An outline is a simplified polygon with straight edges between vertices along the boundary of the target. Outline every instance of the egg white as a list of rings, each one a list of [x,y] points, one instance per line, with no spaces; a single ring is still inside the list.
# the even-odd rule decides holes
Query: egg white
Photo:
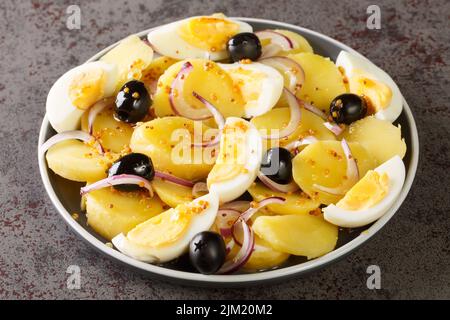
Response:
[[[148,247],[137,244],[130,240],[122,233],[113,238],[112,242],[117,249],[123,253],[137,260],[152,263],[158,263],[170,261],[182,255],[187,249],[191,240],[197,233],[209,230],[215,221],[219,205],[218,196],[211,192],[190,202],[192,203],[197,203],[202,200],[207,201],[209,204],[208,208],[197,214],[193,217],[188,228],[184,233],[180,239],[173,243],[159,247]]]
[[[46,114],[49,121],[53,128],[58,132],[74,130],[78,129],[82,115],[85,111],[74,106],[71,101],[69,95],[69,88],[72,81],[76,76],[84,72],[88,72],[92,70],[101,69],[106,73],[106,81],[103,90],[105,95],[101,98],[106,98],[112,96],[114,93],[118,76],[118,71],[115,65],[100,61],[95,62],[89,62],[76,67],[70,70],[60,77],[52,86],[48,94],[46,104]]]
[[[344,68],[346,76],[349,78],[357,74],[361,74],[357,70],[365,72],[362,74],[368,78],[384,83],[392,90],[392,98],[389,105],[383,110],[376,112],[375,117],[386,121],[394,122],[402,112],[403,102],[403,97],[398,87],[391,77],[383,70],[367,59],[350,53],[345,51],[341,51],[338,56],[336,62],[336,66]]]
[[[196,16],[167,24],[149,32],[147,39],[155,51],[162,55],[181,60],[191,58],[209,59],[215,61],[222,60],[228,57],[228,54],[226,50],[222,50],[213,52],[196,47],[187,42],[178,34],[178,30],[183,24],[192,19],[199,18],[199,16]],[[238,25],[239,27],[238,33],[247,32],[252,32],[253,28],[247,23],[236,20],[224,18],[224,20],[232,22]]]
[[[381,174],[386,173],[389,178],[389,187],[387,195],[378,203],[372,207],[362,210],[348,210],[340,208],[333,204],[330,205],[323,209],[324,217],[327,221],[338,226],[350,228],[360,227],[371,223],[383,216],[396,200],[403,186],[405,178],[405,167],[402,160],[399,156],[395,156],[375,169],[373,170]]]
[[[280,98],[283,91],[284,81],[283,76],[275,69],[269,66],[259,63],[254,63],[244,64],[238,62],[231,64],[219,64],[220,67],[228,73],[235,82],[240,79],[234,73],[238,68],[263,75],[265,76],[259,84],[260,86],[259,90],[255,90],[260,94],[257,100],[251,100],[244,96],[243,97],[246,102],[245,109],[245,117],[249,118],[261,115],[271,110],[276,104]]]
[[[247,130],[244,145],[240,146],[239,150],[245,150],[245,160],[246,158],[245,168],[247,172],[242,172],[233,178],[226,180],[209,184],[209,191],[217,194],[219,198],[220,204],[229,202],[241,196],[251,185],[255,180],[262,161],[262,139],[260,134],[254,125],[244,119],[233,117],[229,117],[226,121],[225,127],[231,127],[239,122],[243,122],[249,129]],[[220,146],[225,138],[222,134]]]

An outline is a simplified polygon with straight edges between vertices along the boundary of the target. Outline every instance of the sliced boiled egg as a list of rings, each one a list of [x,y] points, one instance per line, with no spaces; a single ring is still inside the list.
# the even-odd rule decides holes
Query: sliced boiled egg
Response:
[[[112,242],[117,249],[123,253],[133,258],[141,261],[153,263],[166,262],[175,259],[184,253],[188,247],[190,241],[197,233],[209,230],[213,224],[218,210],[219,202],[217,195],[213,193],[209,193],[188,203],[181,204],[162,213],[138,225],[126,235],[122,233],[113,238]]]
[[[349,228],[360,227],[371,223],[383,216],[396,200],[402,188],[405,178],[405,167],[399,155],[392,158],[373,170],[369,170],[361,180],[354,185],[336,205],[332,204],[323,209],[324,217],[329,222],[341,227],[347,227]]]
[[[369,103],[369,111],[373,112],[376,118],[392,122],[396,120],[402,111],[403,101],[402,95],[398,87],[390,76],[383,70],[378,67],[367,59],[342,50],[337,57],[336,64],[344,74],[348,82],[348,88],[350,92],[365,97]]]
[[[280,98],[283,90],[284,80],[282,75],[275,69],[269,66],[259,63],[241,63],[237,62],[232,64],[219,64],[221,68],[225,70],[231,77],[235,86],[238,87],[244,99],[245,105],[245,117],[249,118],[261,115],[271,110],[276,104]]]
[[[58,132],[73,130],[78,129],[82,114],[99,100],[112,96],[115,90],[118,74],[117,68],[115,65],[100,61],[96,61],[83,64],[70,70],[60,77],[52,86],[47,97],[46,106],[46,113],[49,121],[53,128]]]
[[[147,37],[154,50],[160,54],[166,56],[176,59],[199,58],[204,58],[216,61],[224,59],[228,57],[226,46],[229,39],[236,34],[244,32],[252,32],[252,28],[249,24],[236,20],[229,19],[221,14],[216,14],[209,16],[198,16],[185,19],[162,26],[154,30],[150,31]]]
[[[209,174],[207,178],[207,183],[209,191],[217,194],[221,203],[229,202],[239,197],[249,188],[256,178],[262,159],[262,139],[260,134],[253,124],[243,119],[234,117],[229,117],[226,121],[220,141],[219,152],[216,162]]]

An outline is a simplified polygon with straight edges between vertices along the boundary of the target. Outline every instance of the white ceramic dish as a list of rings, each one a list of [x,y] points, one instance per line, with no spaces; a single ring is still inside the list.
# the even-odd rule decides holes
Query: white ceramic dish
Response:
[[[105,245],[106,241],[90,230],[83,219],[77,221],[72,218],[71,213],[80,210],[79,188],[81,184],[69,182],[53,174],[48,168],[44,157],[39,157],[39,163],[40,173],[46,190],[52,202],[59,213],[70,227],[82,238],[98,250],[111,258],[149,275],[184,284],[203,286],[245,286],[269,282],[279,281],[290,277],[302,275],[313,270],[326,266],[351,252],[367,241],[381,229],[394,215],[405,199],[412,185],[418,164],[419,144],[417,129],[412,113],[406,101],[404,100],[403,111],[396,123],[400,123],[402,128],[402,135],[405,139],[408,149],[404,160],[407,171],[406,179],[400,195],[396,202],[385,215],[365,230],[364,229],[355,231],[351,234],[340,234],[337,249],[319,258],[309,261],[298,258],[291,259],[285,266],[274,270],[252,273],[229,275],[204,275],[188,271],[176,270],[177,265],[158,266],[137,261]],[[360,54],[347,46],[335,40],[316,32],[289,24],[274,21],[250,18],[236,18],[250,23],[255,30],[268,29],[288,29],[303,35],[311,44],[316,52],[335,60],[340,50],[346,50],[355,54]],[[41,125],[39,140],[39,146],[55,133],[45,116]],[[114,47],[116,43],[98,53],[87,61],[95,61]],[[137,34],[144,37],[150,29]]]

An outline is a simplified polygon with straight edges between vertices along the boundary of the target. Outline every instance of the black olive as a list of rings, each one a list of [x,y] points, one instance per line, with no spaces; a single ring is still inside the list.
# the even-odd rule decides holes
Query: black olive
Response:
[[[264,156],[262,160],[261,167],[261,172],[266,176],[277,183],[282,184],[289,184],[292,180],[292,155],[287,149],[281,148],[272,148],[267,151]]]
[[[360,119],[364,118],[367,112],[367,106],[365,100],[361,97],[355,94],[350,93],[346,93],[338,96],[331,102],[330,108],[330,112],[331,116],[335,122],[339,124],[344,123],[348,125]]]
[[[240,33],[230,38],[227,44],[227,49],[229,53],[231,59],[234,63],[243,59],[249,59],[255,61],[260,57],[262,52],[261,45],[259,38],[253,33]]]
[[[111,167],[108,172],[108,176],[113,176],[123,174],[130,174],[139,176],[146,179],[150,181],[154,178],[155,173],[152,161],[149,157],[143,154],[137,153],[132,153],[122,157],[114,163]],[[140,189],[139,185],[131,184],[123,184],[121,185],[117,185],[113,186],[118,190],[125,191],[135,191]]]
[[[121,88],[116,97],[115,106],[115,117],[119,120],[128,123],[135,123],[143,120],[148,113],[150,107],[152,103],[150,96],[145,86],[141,81],[133,80],[128,82]]]
[[[218,271],[225,261],[226,255],[226,248],[225,243],[221,235],[215,232],[209,231],[199,232],[190,242],[189,247],[189,255],[191,263],[201,274],[212,274]]]

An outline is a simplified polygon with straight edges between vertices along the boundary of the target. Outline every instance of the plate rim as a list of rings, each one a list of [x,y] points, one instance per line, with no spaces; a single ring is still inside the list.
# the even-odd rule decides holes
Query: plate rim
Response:
[[[38,153],[38,159],[40,175],[46,191],[53,205],[57,210],[59,214],[75,233],[99,251],[111,258],[144,273],[174,282],[181,282],[187,285],[225,287],[251,285],[279,281],[292,277],[302,275],[325,266],[340,259],[358,248],[382,229],[398,210],[406,198],[413,184],[417,171],[419,156],[419,141],[417,128],[412,111],[403,97],[403,110],[409,125],[409,132],[411,139],[411,156],[405,181],[402,190],[395,203],[384,215],[366,230],[349,242],[325,255],[306,262],[284,268],[261,272],[233,275],[206,275],[184,271],[175,270],[135,260],[108,246],[89,232],[77,222],[65,208],[57,196],[51,184],[44,155]],[[366,59],[363,55],[350,47],[328,36],[313,30],[288,23],[266,19],[243,17],[229,17],[235,19],[250,23],[260,23],[269,24],[275,27],[284,27],[314,36]],[[43,143],[50,126],[46,114],[42,122],[39,134],[38,149]],[[90,58],[86,62],[94,61],[119,44],[120,40],[105,48]],[[141,37],[146,35],[154,27],[134,34]]]

